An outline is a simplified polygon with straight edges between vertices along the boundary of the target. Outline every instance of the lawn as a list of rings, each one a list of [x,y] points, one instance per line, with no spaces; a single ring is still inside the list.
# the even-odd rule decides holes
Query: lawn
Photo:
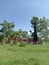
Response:
[[[6,44],[4,45],[0,45],[0,65],[49,65],[49,45],[48,44],[46,45],[27,45],[23,47],[19,47],[18,45],[14,45],[12,46],[9,44],[10,45]]]

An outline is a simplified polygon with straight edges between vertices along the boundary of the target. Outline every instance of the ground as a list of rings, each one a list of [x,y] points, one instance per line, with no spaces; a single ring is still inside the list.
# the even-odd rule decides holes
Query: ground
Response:
[[[15,45],[5,44],[4,45],[0,45],[0,65],[49,65],[49,44],[41,45],[27,45],[23,47],[19,47],[19,45]]]

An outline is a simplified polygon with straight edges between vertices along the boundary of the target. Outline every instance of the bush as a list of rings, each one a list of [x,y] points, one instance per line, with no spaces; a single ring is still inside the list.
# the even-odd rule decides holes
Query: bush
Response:
[[[17,44],[17,42],[15,41],[12,42],[15,44]]]
[[[12,46],[13,46],[13,44],[9,44]]]
[[[18,45],[21,47],[27,46],[26,45],[26,44],[27,43],[23,42]]]

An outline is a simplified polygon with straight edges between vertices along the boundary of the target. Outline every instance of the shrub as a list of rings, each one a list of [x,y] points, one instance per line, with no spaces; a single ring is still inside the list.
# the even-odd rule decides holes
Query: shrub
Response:
[[[18,45],[21,47],[27,46],[26,45],[26,44],[27,43],[23,42]]]
[[[13,44],[9,44],[12,46],[13,46]]]
[[[13,44],[17,44],[17,43],[14,39]]]

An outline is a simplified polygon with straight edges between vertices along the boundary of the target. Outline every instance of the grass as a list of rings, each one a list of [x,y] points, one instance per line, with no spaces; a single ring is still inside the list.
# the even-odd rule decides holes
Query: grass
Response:
[[[47,44],[43,45],[28,45],[21,47],[19,45],[15,45],[17,44],[11,46],[11,45],[6,44],[4,45],[0,45],[0,65],[49,65],[49,44],[45,45]]]

